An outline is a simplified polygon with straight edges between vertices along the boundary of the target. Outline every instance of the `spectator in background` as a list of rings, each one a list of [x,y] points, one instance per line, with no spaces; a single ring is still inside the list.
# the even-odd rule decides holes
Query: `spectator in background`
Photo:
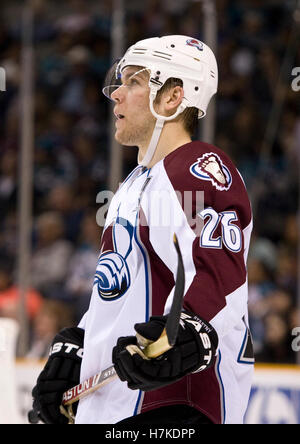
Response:
[[[99,248],[102,230],[100,228],[96,223],[94,211],[87,211],[82,221],[78,246],[70,260],[66,284],[66,290],[70,295],[70,299],[74,300],[75,314],[78,322],[87,310],[92,290],[95,270],[99,254]]]
[[[45,200],[50,191],[57,186],[63,183],[74,184],[77,177],[77,168],[76,161],[71,152],[62,146],[59,145],[55,151],[51,147],[47,146],[47,141],[45,140],[35,149],[34,191],[36,200],[35,205],[37,212],[45,211]]]
[[[89,71],[90,51],[84,46],[76,46],[71,48],[67,54],[67,58],[70,64],[70,71],[65,85],[63,89],[61,98],[59,104],[61,108],[66,112],[72,113],[74,114],[81,113],[81,106],[83,101],[85,88]]]
[[[276,289],[268,294],[266,299],[267,309],[267,314],[263,317],[264,335],[264,339],[262,348],[256,357],[256,361],[273,362],[285,362],[290,363],[295,362],[295,356],[291,347],[292,336],[291,335],[291,319],[293,311],[293,299],[291,294],[285,289],[276,288]]]
[[[267,297],[267,301],[269,305],[269,312],[277,314],[283,318],[288,323],[291,312],[294,305],[293,302],[294,302],[291,293],[284,288],[276,287],[276,289],[268,293]]]
[[[31,346],[26,356],[29,358],[48,358],[50,347],[53,340],[53,336],[63,328],[74,325],[74,320],[72,312],[69,306],[60,301],[52,300],[44,300],[33,321],[32,331]]]
[[[248,261],[248,271],[249,293],[249,323],[253,340],[254,352],[259,352],[263,346],[264,338],[264,324],[263,319],[269,308],[267,297],[270,291],[275,290],[274,278],[273,273],[274,270],[268,261],[257,253],[256,257],[253,252]]]
[[[297,253],[296,244],[294,248],[290,248],[286,245],[281,245],[281,246],[278,252],[278,265],[276,275],[276,281],[277,285],[282,287],[286,289],[291,292],[293,298],[293,302],[296,303],[296,298],[298,282],[297,257]]]
[[[48,211],[56,213],[62,219],[63,227],[63,232],[64,238],[74,244],[76,243],[84,210],[83,206],[78,201],[81,197],[77,195],[70,185],[62,183],[53,187],[48,193],[46,201],[46,207]]]
[[[89,8],[88,2],[84,0],[69,0],[69,7],[70,5],[69,13],[65,14],[57,20],[57,29],[66,33],[73,34],[77,34],[82,32],[88,29],[92,26],[93,20],[93,16]]]
[[[79,175],[78,182],[81,191],[89,193],[91,199],[93,199],[91,203],[95,201],[95,197],[100,188],[104,187],[107,170],[107,162],[103,157],[103,153],[101,153],[94,137],[89,136],[83,132],[79,132],[74,136],[73,145],[73,151],[78,163],[78,171]]]
[[[17,153],[13,150],[6,150],[1,157],[0,170],[0,207],[4,213],[5,213],[12,209],[15,203],[17,190],[17,181],[16,177],[17,171]]]
[[[17,215],[14,208],[12,210],[6,213],[0,221],[0,258],[6,259],[7,258],[15,258],[17,255],[18,242],[17,229],[18,222],[17,219]]]
[[[297,333],[298,335],[300,324],[300,308],[294,307],[293,307],[290,313],[289,321],[288,326],[291,333],[293,329],[297,328]]]
[[[265,329],[264,330],[264,342],[260,352],[256,354],[256,361],[264,362],[283,363],[295,363],[295,356],[291,346],[292,336],[285,318],[279,314],[270,312],[266,316],[264,320]]]
[[[279,242],[278,255],[278,265],[276,275],[276,283],[290,292],[294,304],[296,304],[296,297],[298,286],[298,274],[297,261],[299,238],[299,224],[296,212],[292,212],[286,215],[282,230],[281,241]]]
[[[33,252],[31,268],[32,283],[45,297],[64,301],[65,297],[63,290],[67,273],[69,262],[72,252],[72,244],[64,238],[64,224],[62,216],[57,212],[46,212],[38,217],[36,224],[36,229],[37,245]]]
[[[53,108],[47,118],[47,126],[41,134],[39,138],[40,145],[50,150],[56,151],[62,147],[67,147],[69,143],[70,135],[72,127],[74,120],[72,114],[69,113],[58,107]]]
[[[19,304],[20,298],[18,286],[14,283],[13,274],[13,262],[7,258],[0,260],[0,317],[6,317],[16,319],[19,317]],[[39,310],[43,299],[41,294],[33,288],[30,288],[26,295],[26,308],[28,316],[30,322],[32,322]]]

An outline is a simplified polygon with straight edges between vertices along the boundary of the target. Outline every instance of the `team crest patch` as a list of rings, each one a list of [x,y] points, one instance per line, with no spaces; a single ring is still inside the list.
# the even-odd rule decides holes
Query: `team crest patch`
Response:
[[[218,155],[212,152],[206,153],[198,159],[195,163],[191,165],[190,170],[191,174],[198,178],[203,180],[207,180],[211,181],[213,185],[217,190],[222,191],[228,191],[232,183],[232,177],[229,170],[223,163]]]
[[[195,39],[188,39],[186,42],[187,45],[195,47],[200,51],[203,51],[203,44],[202,42]]]
[[[123,296],[127,291],[131,284],[131,280],[129,268],[127,263],[127,259],[131,252],[132,248],[132,239],[134,230],[132,225],[125,219],[118,216],[113,225],[113,251],[107,251],[101,253],[98,261],[94,280],[94,284],[96,287],[100,298],[105,301],[113,301]],[[106,232],[102,234],[105,236]]]

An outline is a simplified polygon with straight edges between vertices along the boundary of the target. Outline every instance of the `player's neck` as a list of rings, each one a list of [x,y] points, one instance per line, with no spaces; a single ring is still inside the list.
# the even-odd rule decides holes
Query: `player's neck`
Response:
[[[174,151],[181,146],[187,143],[191,142],[191,138],[189,134],[184,130],[181,123],[175,122],[170,121],[165,123],[156,149],[153,157],[148,167],[150,168],[169,154]],[[139,149],[142,158],[145,154],[148,146],[140,146]]]

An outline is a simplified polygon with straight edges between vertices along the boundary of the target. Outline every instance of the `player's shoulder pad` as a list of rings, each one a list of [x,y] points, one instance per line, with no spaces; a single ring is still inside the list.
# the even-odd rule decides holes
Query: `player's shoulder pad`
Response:
[[[235,180],[240,182],[241,178],[235,166],[226,153],[213,145],[198,141],[195,141],[182,146],[168,155],[164,160],[164,166],[167,174],[174,188],[180,190],[185,190],[202,189],[208,191],[229,191]]]

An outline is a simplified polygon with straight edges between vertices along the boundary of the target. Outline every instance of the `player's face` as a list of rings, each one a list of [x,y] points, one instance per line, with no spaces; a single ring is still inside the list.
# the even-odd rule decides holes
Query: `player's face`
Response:
[[[148,146],[155,124],[155,119],[152,114],[149,107],[149,93],[150,89],[148,83],[148,74],[146,70],[141,71],[140,68],[130,66],[125,68],[122,74],[122,85],[111,94],[111,98],[115,101],[114,113],[116,117],[116,128],[115,139],[121,144],[129,146],[137,146],[139,147]]]

